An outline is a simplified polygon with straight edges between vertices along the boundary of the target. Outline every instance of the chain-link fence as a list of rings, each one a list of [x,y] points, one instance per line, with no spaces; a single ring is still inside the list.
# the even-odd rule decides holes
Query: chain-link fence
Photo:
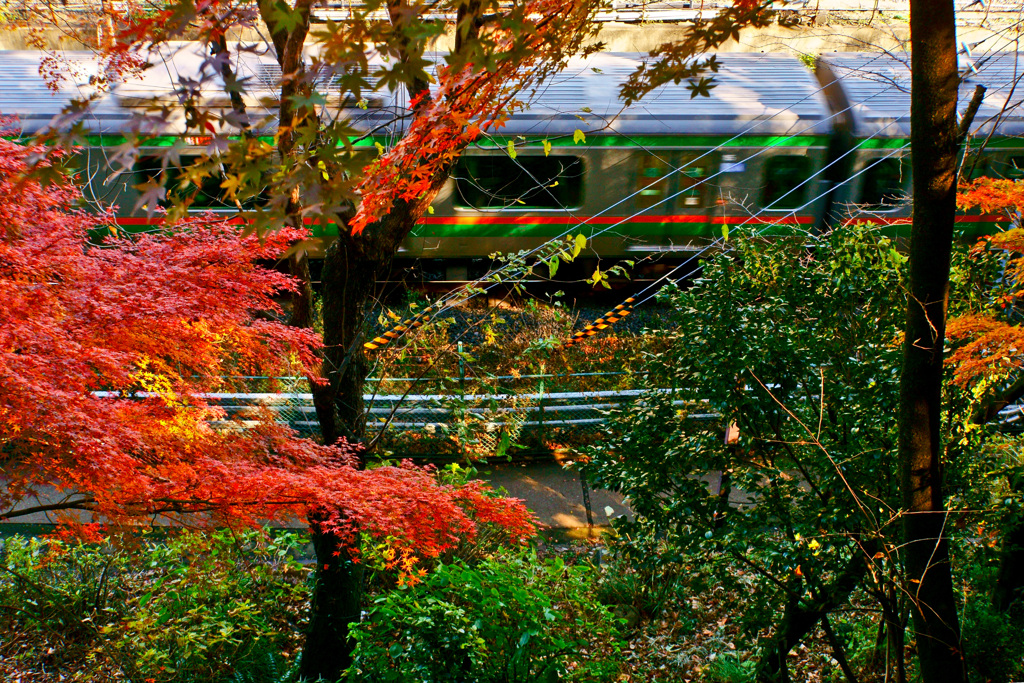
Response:
[[[497,391],[474,393],[458,390],[466,385],[464,378],[434,378],[421,380],[404,393],[371,392],[364,395],[368,436],[378,440],[380,448],[397,456],[463,457],[511,455],[518,451],[549,451],[590,442],[606,430],[610,412],[646,399],[662,389],[626,389],[595,391],[548,391],[547,387],[566,377],[553,375],[533,375],[491,379],[535,383],[532,391]],[[267,410],[301,434],[315,437],[319,432],[312,396],[306,378],[274,378],[279,388],[273,392],[215,393],[204,396],[212,403],[221,407],[235,424],[242,424]],[[370,382],[372,389],[402,382],[407,388],[412,379]],[[625,373],[588,373],[592,375],[620,375]],[[431,388],[449,389],[445,392],[430,392]]]

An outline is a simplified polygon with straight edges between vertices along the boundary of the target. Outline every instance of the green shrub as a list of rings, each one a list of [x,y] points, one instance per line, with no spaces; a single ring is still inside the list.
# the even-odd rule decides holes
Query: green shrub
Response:
[[[292,533],[269,536],[261,531],[236,535],[226,530],[208,534],[182,533],[161,538],[145,537],[122,547],[107,541],[94,544],[15,538],[4,541],[0,549],[0,631],[24,634],[18,655],[28,670],[38,661],[73,676],[75,680],[108,680],[115,675],[137,683],[222,683],[233,675],[237,681],[283,681],[292,666],[287,657],[298,648],[300,618],[306,611],[308,598],[307,573],[292,557],[300,539]]]
[[[15,619],[23,629],[30,629],[53,635],[61,635],[71,639],[87,638],[97,627],[117,616],[115,607],[123,602],[125,595],[124,576],[127,560],[112,549],[109,543],[89,544],[12,537],[0,544],[0,604],[9,617]]]
[[[266,543],[256,534],[245,535],[241,541],[228,531],[218,531],[208,535],[184,534],[147,548],[146,559],[153,574],[145,589],[129,602],[130,617],[109,630],[127,670],[139,677],[164,681],[219,681],[236,670],[263,664],[267,653],[278,652],[287,645],[288,636],[308,596],[304,570],[291,558],[291,549],[298,541],[291,535]]]
[[[980,599],[968,602],[963,619],[962,631],[965,643],[965,654],[971,673],[970,680],[982,683],[1007,683],[1024,679],[1024,639],[1020,636],[1024,630],[1024,606],[1017,604],[1010,614],[1002,614],[993,610],[987,600]]]
[[[557,680],[588,681],[611,680],[616,672],[617,635],[613,617],[591,595],[595,575],[590,567],[566,565],[560,558],[540,562],[535,554],[507,553],[488,558],[473,568],[461,562],[439,565],[417,586],[398,588],[375,600],[367,619],[352,630],[357,644],[354,664],[348,672],[349,680],[380,682],[498,682],[507,683]]]

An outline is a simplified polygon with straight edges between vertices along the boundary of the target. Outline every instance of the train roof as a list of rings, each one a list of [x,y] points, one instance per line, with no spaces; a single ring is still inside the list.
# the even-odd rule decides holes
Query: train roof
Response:
[[[812,74],[796,58],[781,54],[722,53],[717,57],[721,65],[709,97],[693,97],[685,84],[661,86],[630,107],[624,107],[617,95],[622,84],[646,57],[636,53],[600,53],[570,61],[568,68],[528,95],[528,107],[512,116],[500,132],[515,135],[569,135],[579,128],[591,134],[649,135],[826,135],[833,129],[827,102]],[[227,112],[231,110],[216,61],[196,43],[171,43],[147,58],[152,67],[111,85],[108,93],[93,85],[102,66],[91,52],[60,53],[55,67],[70,72],[53,90],[40,75],[40,64],[46,53],[30,51],[0,51],[0,115],[16,116],[23,133],[34,134],[54,125],[65,126],[78,119],[90,133],[120,133],[129,128],[152,134],[184,134],[184,115],[177,96],[183,78],[194,82],[199,106]],[[275,128],[276,92],[281,73],[268,46],[254,45],[232,53],[232,67],[246,85],[246,105],[253,125],[268,132]],[[362,110],[350,99],[331,98],[330,79],[320,83],[328,97],[328,107],[349,119],[358,128],[398,132],[404,124],[399,117],[408,99],[404,92],[375,92],[368,98],[370,106]],[[71,118],[60,113],[70,102],[92,98],[89,110]],[[168,107],[169,117],[144,117],[155,105]]]
[[[52,124],[65,129],[80,121],[86,129],[99,132],[117,132],[123,127],[127,117],[109,93],[95,85],[101,66],[92,52],[67,52],[58,57],[37,51],[0,51],[0,134],[38,133]],[[63,112],[76,101],[92,101],[87,111]],[[40,70],[61,77],[44,78]]]
[[[633,53],[597,53],[588,58],[571,60],[567,69],[542,86],[526,111],[514,115],[505,129],[511,134],[569,134],[578,128],[613,134],[638,135],[826,135],[832,130],[827,102],[812,74],[799,60],[789,55],[773,53],[719,53],[719,65],[709,97],[692,97],[685,83],[660,86],[627,109],[618,98],[619,88],[647,56]]]
[[[822,54],[817,61],[817,76],[827,91],[833,107],[854,137],[905,138],[910,136],[910,94],[911,78],[908,53],[843,53]],[[1024,84],[1018,88],[1018,82],[1024,74],[1024,53],[1010,52],[994,52],[960,57],[960,69],[963,79],[959,88],[958,110],[962,113],[969,103],[977,84],[985,86],[987,91],[972,125],[972,133],[986,135],[994,131],[1001,136],[1024,136]]]

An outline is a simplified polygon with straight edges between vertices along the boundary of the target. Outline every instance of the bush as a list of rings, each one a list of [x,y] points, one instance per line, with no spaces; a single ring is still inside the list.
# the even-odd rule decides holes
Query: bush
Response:
[[[962,631],[965,643],[965,654],[971,673],[970,680],[985,683],[1007,683],[1024,679],[1024,640],[1020,637],[1024,627],[1024,605],[1017,604],[1010,614],[1004,614],[994,611],[986,600],[980,599],[968,602],[963,619]]]
[[[4,570],[0,579],[0,631],[36,635],[20,639],[18,657],[27,669],[40,662],[74,676],[74,680],[109,680],[113,677],[155,682],[221,683],[233,675],[239,681],[278,680],[290,666],[286,659],[298,646],[300,615],[305,612],[308,594],[305,570],[292,558],[300,539],[292,533],[271,537],[259,531],[237,535],[225,530],[209,534],[181,533],[158,540],[147,536],[123,548],[106,541],[94,544],[16,538],[5,541],[0,552]],[[0,676],[11,672],[0,667]]]
[[[127,591],[123,581],[128,559],[116,552],[109,543],[89,544],[12,537],[0,544],[0,560],[3,570],[0,574],[0,607],[23,628],[59,638],[66,642],[87,639],[102,625],[117,616],[116,607],[123,603]]]
[[[350,681],[403,682],[407,681],[505,683],[559,680],[582,681],[610,681],[616,673],[617,635],[613,617],[591,595],[595,572],[587,566],[568,566],[559,558],[541,561],[532,553],[499,554],[472,567],[460,561],[439,565],[419,585],[401,587],[376,599],[365,621],[352,630],[357,643],[354,664],[347,673]]]

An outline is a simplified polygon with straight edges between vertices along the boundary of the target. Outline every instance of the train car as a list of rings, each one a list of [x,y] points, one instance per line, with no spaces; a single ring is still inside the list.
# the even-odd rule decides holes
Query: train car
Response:
[[[638,55],[607,53],[576,61],[538,93],[527,110],[513,115],[500,133],[467,149],[436,201],[434,214],[425,216],[405,244],[399,257],[435,260],[434,274],[451,280],[472,277],[486,269],[488,253],[530,250],[565,233],[587,235],[590,257],[635,259],[646,255],[689,257],[723,240],[723,229],[748,224],[766,232],[813,229],[823,218],[828,187],[823,174],[833,130],[831,113],[815,79],[799,60],[783,54],[722,54],[710,97],[692,97],[685,83],[660,87],[629,108],[618,99],[618,89],[642,59]],[[515,159],[508,152],[509,141],[516,147]]]
[[[432,278],[458,280],[479,275],[489,266],[491,253],[531,250],[563,234],[586,234],[590,257],[688,256],[714,245],[729,227],[747,224],[762,230],[810,230],[822,221],[828,186],[824,176],[834,118],[816,81],[799,60],[782,54],[724,54],[709,97],[693,97],[685,84],[662,86],[631,107],[622,107],[617,90],[644,57],[634,54],[599,54],[575,62],[530,97],[529,108],[512,116],[505,127],[467,150],[433,208],[402,246],[399,259],[421,261]],[[89,53],[64,53],[54,67],[65,75],[58,83],[45,83],[39,73],[42,52],[0,52],[0,107],[8,135],[30,136],[49,128],[79,124],[84,140],[77,160],[88,202],[118,207],[119,223],[134,230],[159,229],[160,219],[138,211],[139,187],[153,180],[159,169],[161,148],[174,146],[183,166],[216,157],[209,138],[188,129],[177,94],[186,78],[197,84],[204,71],[214,76],[194,93],[197,104],[226,114],[231,106],[208,56],[196,43],[170,44],[149,59],[154,66],[102,89],[95,86],[103,66]],[[261,136],[273,136],[275,96],[281,74],[271,54],[258,46],[233,56],[233,68],[247,83],[246,104]],[[376,142],[386,145],[402,133],[404,93],[375,93],[364,109],[345,101],[329,102],[323,113],[348,117],[357,127],[375,134],[361,143],[371,150]],[[240,207],[224,203],[217,176],[206,179],[191,205],[194,210],[233,213]],[[87,112],[61,114],[69,101],[91,99]],[[167,107],[169,118],[146,116],[153,107]],[[169,193],[181,178],[171,171],[167,180]],[[136,149],[127,143],[133,133],[145,142]]]
[[[653,254],[688,255],[714,244],[729,226],[750,224],[766,231],[812,228],[822,220],[827,186],[823,176],[834,120],[812,75],[797,59],[781,54],[722,54],[710,97],[692,97],[686,84],[662,86],[631,107],[622,107],[617,90],[644,57],[636,54],[608,54],[577,60],[531,97],[528,109],[514,114],[503,129],[468,149],[428,215],[403,244],[399,258],[433,264],[425,269],[434,279],[465,279],[485,271],[492,253],[531,250],[562,234],[586,234],[590,257],[631,258]],[[138,212],[138,188],[156,175],[159,147],[176,146],[183,166],[212,156],[208,138],[188,130],[176,96],[183,78],[199,81],[198,74],[210,69],[209,57],[195,44],[172,44],[150,60],[154,66],[103,91],[94,86],[100,64],[88,53],[64,53],[66,78],[51,89],[39,75],[40,52],[0,52],[1,114],[13,115],[19,134],[28,135],[76,121],[86,137],[78,161],[89,202],[118,207],[120,224],[138,230],[158,227],[159,219]],[[275,125],[273,97],[281,75],[270,53],[253,48],[239,53],[232,63],[239,76],[248,80],[247,106],[261,127],[256,134],[271,136]],[[375,93],[364,110],[345,102],[329,103],[324,112],[349,118],[358,127],[376,132],[361,144],[388,143],[401,133],[404,93]],[[217,177],[211,177],[196,196],[192,209],[232,213],[239,208],[223,203]],[[216,76],[196,92],[201,106],[227,112],[230,104]],[[94,99],[87,115],[59,115],[72,99]],[[144,114],[155,105],[168,107],[172,117],[158,120]],[[132,131],[143,135],[144,145],[133,152],[124,143]],[[179,179],[171,172],[169,186]]]
[[[910,82],[909,55],[881,53],[827,53],[816,59],[816,72],[833,110],[837,138],[842,140],[834,163],[842,170],[831,207],[832,220],[861,220],[893,226],[893,234],[904,234],[911,217],[910,118]],[[962,82],[959,89],[958,111],[963,114],[978,84],[986,87],[984,98],[974,119],[965,146],[963,177],[970,178],[981,176],[1017,179],[1024,178],[1024,88],[1019,85],[1024,72],[1023,53],[997,52],[974,56],[961,55]],[[960,236],[967,239],[998,230],[998,216],[962,215],[957,218]]]

